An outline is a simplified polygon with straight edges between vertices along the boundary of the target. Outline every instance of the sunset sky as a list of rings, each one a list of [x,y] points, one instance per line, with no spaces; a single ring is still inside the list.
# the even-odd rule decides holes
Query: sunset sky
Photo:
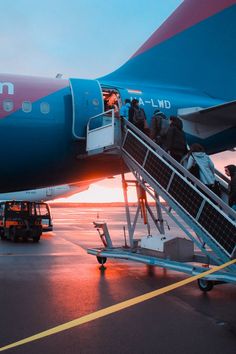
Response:
[[[39,1],[25,0],[2,1],[0,5],[1,36],[0,41],[2,49],[0,59],[1,73],[7,73],[51,77],[55,77],[57,73],[62,73],[64,78],[76,77],[81,78],[94,78],[105,75],[123,64],[147,39],[176,8],[183,1],[179,0],[158,1],[154,0],[147,0],[142,2],[121,0],[69,0],[43,0]],[[90,187],[89,190],[68,198],[68,201],[94,202],[99,201],[122,201],[122,192],[120,188],[120,177],[114,179],[102,181]],[[223,166],[236,160],[234,153],[229,152],[213,157],[216,167],[223,171]]]

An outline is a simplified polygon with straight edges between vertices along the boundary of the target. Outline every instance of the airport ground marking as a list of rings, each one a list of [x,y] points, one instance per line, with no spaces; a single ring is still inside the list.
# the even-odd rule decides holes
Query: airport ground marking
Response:
[[[186,279],[180,281],[175,283],[139,296],[133,298],[108,307],[94,312],[90,314],[80,317],[74,320],[70,321],[34,335],[10,344],[0,348],[0,352],[19,346],[26,344],[63,331],[73,328],[92,321],[106,316],[117,312],[148,300],[178,288],[210,274],[214,273],[231,265],[236,263],[236,259],[235,259],[220,265],[212,268],[206,271]]]

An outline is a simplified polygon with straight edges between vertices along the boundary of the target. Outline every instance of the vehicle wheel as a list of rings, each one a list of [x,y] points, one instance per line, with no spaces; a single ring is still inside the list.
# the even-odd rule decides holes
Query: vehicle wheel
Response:
[[[98,256],[97,255],[97,259],[98,263],[102,265],[106,263],[107,259],[106,257]]]
[[[38,228],[34,228],[33,230],[32,228],[31,235],[31,236],[33,240],[33,242],[39,242],[40,238],[42,234],[42,231],[40,227],[40,229]]]
[[[214,283],[215,282],[203,279],[198,279],[198,285],[201,291],[206,292],[211,291],[213,289]]]
[[[16,230],[15,227],[11,227],[9,231],[10,237],[10,238],[13,242],[17,242],[18,240],[18,238],[16,234]]]
[[[6,240],[6,236],[4,230],[0,230],[0,239],[2,240]]]

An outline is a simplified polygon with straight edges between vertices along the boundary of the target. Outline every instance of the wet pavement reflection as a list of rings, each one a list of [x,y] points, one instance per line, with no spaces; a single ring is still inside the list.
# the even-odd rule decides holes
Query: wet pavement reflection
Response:
[[[116,245],[124,244],[123,227],[125,223],[125,216],[123,207],[105,208],[82,208],[60,207],[52,209],[55,227],[53,232],[45,234],[39,244],[18,242],[17,244],[0,241],[0,347],[98,310],[184,279],[187,275],[161,269],[148,267],[142,264],[120,260],[108,260],[105,270],[101,271],[96,258],[86,253],[86,248],[101,246],[97,232],[91,223],[99,217],[108,223],[110,232]],[[230,284],[218,286],[207,294],[201,293],[195,282],[171,292],[130,308],[58,334],[6,351],[10,353],[36,354],[41,353],[60,354],[141,353],[149,354],[162,353],[235,353],[236,343],[236,287]],[[146,228],[142,227],[140,234],[146,234]],[[169,220],[173,232],[178,232]]]

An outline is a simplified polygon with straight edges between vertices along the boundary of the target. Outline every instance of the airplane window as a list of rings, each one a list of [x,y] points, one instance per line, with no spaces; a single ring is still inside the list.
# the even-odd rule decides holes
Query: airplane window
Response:
[[[13,110],[14,108],[14,104],[12,100],[8,99],[7,99],[3,101],[3,107],[4,111],[9,112]]]
[[[30,113],[32,110],[32,103],[29,101],[24,101],[22,104],[22,108],[23,112],[28,113]]]
[[[48,114],[50,111],[50,105],[46,102],[42,102],[40,105],[40,109],[41,113],[46,114]]]

